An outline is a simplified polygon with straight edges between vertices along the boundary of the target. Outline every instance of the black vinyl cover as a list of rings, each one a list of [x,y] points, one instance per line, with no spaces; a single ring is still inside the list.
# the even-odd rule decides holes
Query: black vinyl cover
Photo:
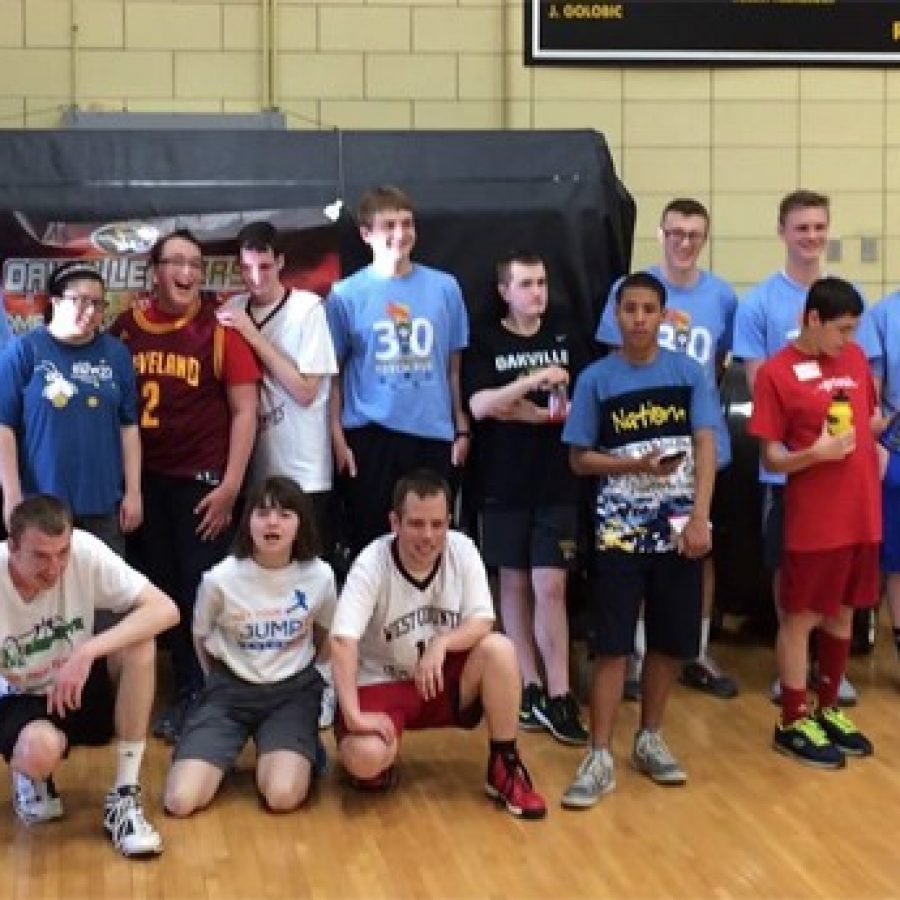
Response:
[[[585,336],[591,335],[609,286],[629,265],[635,216],[634,203],[617,178],[604,137],[594,131],[376,131],[280,132],[267,131],[13,130],[0,134],[0,211],[74,221],[266,209],[310,208],[318,211],[340,198],[351,213],[364,189],[376,184],[393,182],[407,190],[415,201],[419,233],[416,258],[456,274],[474,314],[493,296],[493,261],[508,248],[534,248],[548,260],[555,300],[570,308]],[[369,256],[346,212],[339,221],[343,272],[363,266]]]

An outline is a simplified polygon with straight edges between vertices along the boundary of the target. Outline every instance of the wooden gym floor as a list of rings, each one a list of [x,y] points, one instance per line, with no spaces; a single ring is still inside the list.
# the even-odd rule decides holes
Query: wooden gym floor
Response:
[[[548,819],[522,823],[492,806],[482,794],[486,734],[438,732],[406,736],[398,788],[388,795],[359,795],[347,786],[335,763],[303,810],[286,816],[267,815],[256,802],[248,752],[210,809],[184,822],[164,818],[159,805],[169,752],[151,739],[143,773],[147,812],[164,833],[167,849],[159,859],[133,863],[120,858],[101,834],[99,809],[113,767],[110,749],[76,750],[56,778],[67,810],[63,821],[29,828],[18,822],[9,806],[9,779],[0,779],[0,897],[21,898],[493,898],[641,897],[715,898],[900,897],[898,842],[900,795],[900,672],[887,629],[882,626],[876,654],[851,661],[851,674],[863,697],[854,719],[876,742],[875,758],[853,761],[841,772],[824,772],[800,766],[768,749],[777,709],[765,697],[774,665],[770,648],[719,644],[715,654],[740,679],[741,696],[724,702],[678,687],[670,705],[666,737],[690,776],[685,788],[660,788],[630,769],[626,762],[638,710],[633,703],[623,706],[615,743],[618,789],[590,811],[563,811],[558,802],[582,755],[542,735],[523,735],[520,743],[535,780],[549,802]]]

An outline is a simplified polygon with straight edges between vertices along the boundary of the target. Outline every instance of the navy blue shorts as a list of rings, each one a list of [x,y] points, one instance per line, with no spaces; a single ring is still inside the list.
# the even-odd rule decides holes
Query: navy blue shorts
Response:
[[[688,660],[696,657],[700,650],[702,561],[685,557],[675,552],[663,553],[628,553],[616,550],[598,552],[595,565],[595,584],[588,611],[590,648],[595,654],[605,656],[623,656],[634,652],[634,635],[638,619],[643,606],[647,649],[675,658]]]

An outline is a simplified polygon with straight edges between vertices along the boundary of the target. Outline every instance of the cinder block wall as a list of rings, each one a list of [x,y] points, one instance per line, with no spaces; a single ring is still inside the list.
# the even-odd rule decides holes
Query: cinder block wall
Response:
[[[525,128],[593,127],[605,133],[620,174],[639,204],[635,264],[656,260],[655,227],[660,206],[674,194],[692,194],[711,204],[714,230],[707,263],[741,288],[780,266],[782,255],[775,233],[775,207],[781,194],[801,185],[831,193],[834,206],[834,237],[841,239],[842,260],[832,268],[858,281],[872,301],[900,285],[900,72],[884,68],[675,69],[620,67],[596,69],[527,68],[523,64],[523,8],[519,0],[0,0],[0,127],[57,126],[64,108],[189,112],[247,112],[274,105],[284,111],[292,128]],[[877,240],[877,261],[861,262],[860,241],[868,237]],[[265,23],[273,16],[272,55],[265,55]]]

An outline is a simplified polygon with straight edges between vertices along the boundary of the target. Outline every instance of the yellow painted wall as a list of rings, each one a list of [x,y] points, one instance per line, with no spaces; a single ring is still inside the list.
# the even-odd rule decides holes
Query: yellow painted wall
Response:
[[[843,260],[832,268],[859,282],[871,300],[900,285],[900,71],[885,69],[533,68],[523,66],[523,8],[519,0],[0,0],[0,127],[55,127],[64,109],[194,112],[249,112],[277,105],[293,128],[594,128],[606,134],[620,175],[638,202],[635,265],[656,260],[655,227],[660,207],[673,195],[694,195],[711,205],[714,232],[706,263],[741,287],[779,267],[783,255],[775,234],[775,208],[780,195],[801,185],[826,192],[833,198],[833,235],[842,240]],[[878,239],[878,261],[860,261],[860,238]],[[265,24],[273,15],[271,67],[263,55]]]

